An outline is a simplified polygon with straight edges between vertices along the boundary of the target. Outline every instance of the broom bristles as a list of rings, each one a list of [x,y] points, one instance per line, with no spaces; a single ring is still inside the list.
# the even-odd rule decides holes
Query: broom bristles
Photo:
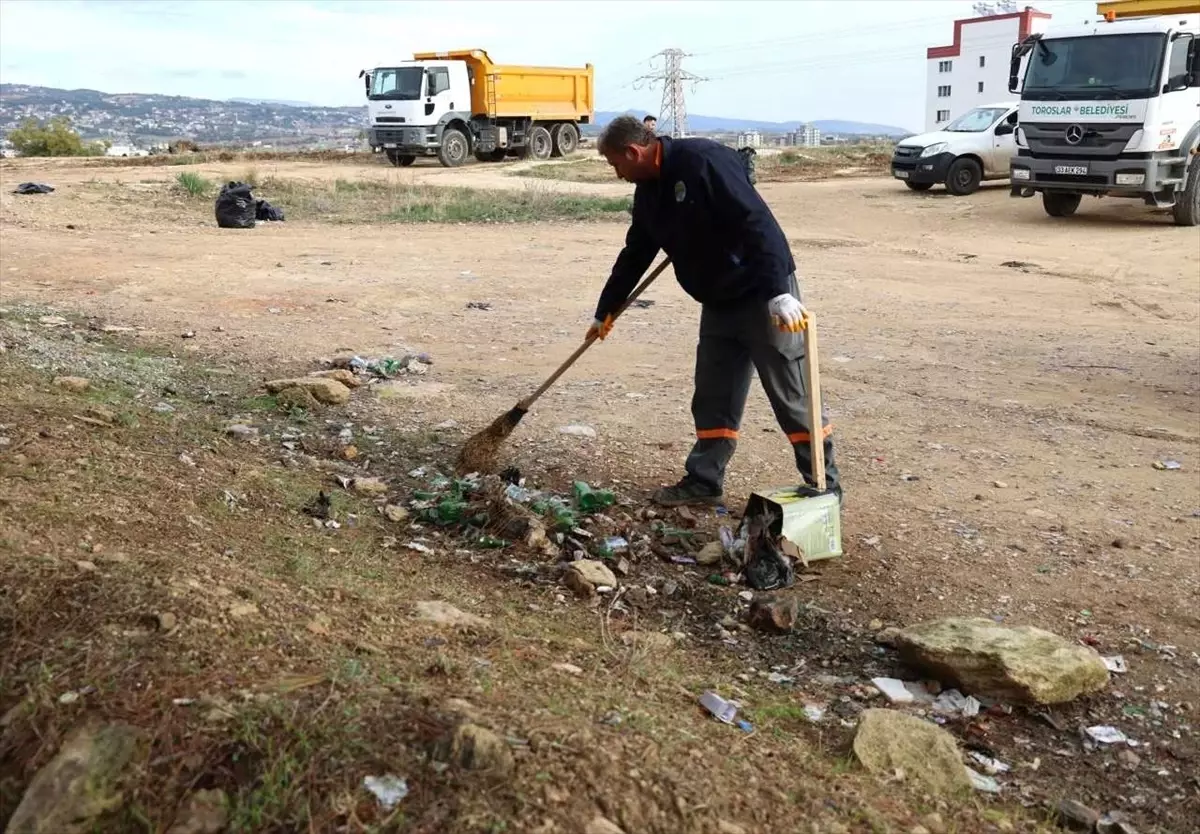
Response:
[[[499,450],[504,441],[513,431],[525,413],[523,409],[516,407],[496,418],[488,427],[468,439],[460,452],[456,467],[460,475],[475,472],[486,474],[493,472],[497,464]]]

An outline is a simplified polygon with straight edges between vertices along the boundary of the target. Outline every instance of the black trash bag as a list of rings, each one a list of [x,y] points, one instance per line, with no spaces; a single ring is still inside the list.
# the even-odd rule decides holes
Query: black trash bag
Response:
[[[283,222],[285,218],[283,210],[270,204],[265,200],[256,200],[255,218],[259,221],[278,221]]]
[[[745,541],[745,553],[742,571],[747,585],[752,589],[765,591],[791,587],[795,580],[793,561],[780,549],[778,536],[772,533],[772,527],[782,519],[775,513],[765,512],[746,519],[742,531]]]
[[[751,185],[756,185],[756,179],[755,161],[756,151],[751,147],[743,147],[737,151],[742,158],[742,162],[745,168],[748,179]]]
[[[250,185],[238,182],[230,182],[223,186],[215,201],[215,212],[217,223],[220,228],[254,228],[256,219],[256,202],[252,195]]]
[[[55,187],[45,184],[30,182],[26,182],[18,185],[12,193],[24,195],[41,194],[47,194],[55,191]]]

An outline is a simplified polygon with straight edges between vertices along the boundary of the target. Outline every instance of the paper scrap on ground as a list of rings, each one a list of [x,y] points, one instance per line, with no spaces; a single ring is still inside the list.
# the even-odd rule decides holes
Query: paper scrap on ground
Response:
[[[383,809],[389,811],[396,807],[407,795],[409,791],[406,780],[390,773],[380,777],[368,775],[363,780],[364,787],[376,797]]]

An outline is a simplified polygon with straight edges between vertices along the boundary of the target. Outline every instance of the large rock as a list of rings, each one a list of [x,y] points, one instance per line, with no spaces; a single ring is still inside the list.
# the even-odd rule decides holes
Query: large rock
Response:
[[[896,636],[896,645],[905,661],[924,670],[943,683],[955,685],[967,692],[1007,701],[1046,704],[1062,703],[1101,690],[1108,684],[1109,674],[1100,656],[1090,648],[1072,643],[1052,633],[1032,627],[1006,627],[986,619],[953,618],[915,625],[903,630]]]
[[[264,385],[270,394],[277,394],[288,389],[301,388],[305,390],[321,403],[336,405],[346,403],[350,398],[350,389],[341,382],[335,379],[319,377],[303,377],[305,378],[283,379],[269,381]]]
[[[124,771],[137,749],[137,736],[134,729],[126,725],[115,724],[99,726],[91,725],[82,727],[66,739],[55,756],[33,778],[5,830],[6,834],[84,834],[93,830],[96,818],[119,807],[123,801],[121,784]]]
[[[853,744],[854,753],[866,770],[880,777],[893,778],[900,772],[906,781],[918,783],[935,795],[944,796],[960,793],[967,794],[972,791],[972,785],[953,736],[935,725],[914,716],[892,710],[868,709],[862,713]]]

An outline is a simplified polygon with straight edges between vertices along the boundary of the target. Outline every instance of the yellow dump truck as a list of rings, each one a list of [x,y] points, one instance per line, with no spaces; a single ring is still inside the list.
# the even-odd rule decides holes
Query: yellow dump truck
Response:
[[[494,64],[483,49],[415,53],[413,60],[360,72],[366,86],[369,120],[368,141],[374,152],[384,152],[395,166],[410,166],[419,156],[436,156],[443,166],[456,167],[473,155],[481,161],[499,161],[508,156],[542,159],[574,153],[579,143],[579,126],[594,122],[594,68],[589,64],[581,68],[542,67]]]

